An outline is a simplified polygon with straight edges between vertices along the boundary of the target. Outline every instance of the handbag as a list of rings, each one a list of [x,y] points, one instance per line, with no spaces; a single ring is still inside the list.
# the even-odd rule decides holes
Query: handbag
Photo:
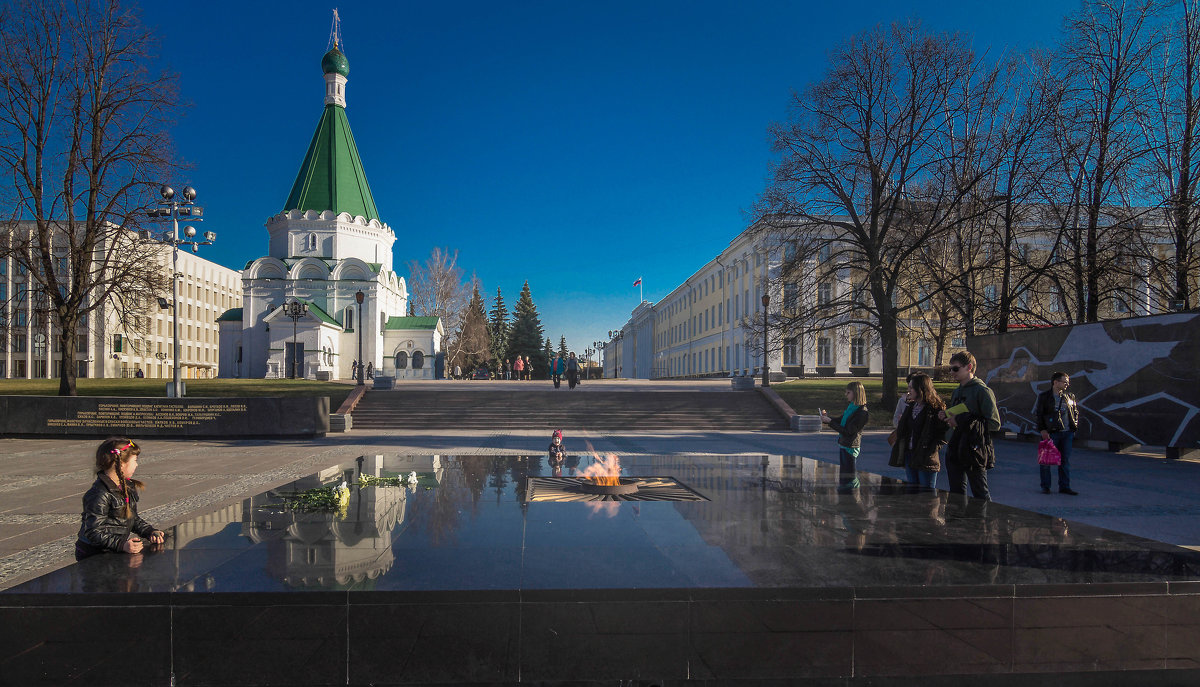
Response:
[[[1044,439],[1039,443],[1038,456],[1038,461],[1039,465],[1056,466],[1061,464],[1061,455],[1059,451],[1052,440]]]
[[[898,430],[893,429],[887,438],[887,442],[889,446],[894,446],[898,439]]]

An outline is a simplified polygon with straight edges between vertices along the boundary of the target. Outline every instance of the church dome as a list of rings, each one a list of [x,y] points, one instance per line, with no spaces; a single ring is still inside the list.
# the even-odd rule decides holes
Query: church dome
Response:
[[[325,54],[322,60],[322,68],[324,74],[336,73],[344,77],[348,77],[349,69],[349,64],[347,58],[336,46]]]

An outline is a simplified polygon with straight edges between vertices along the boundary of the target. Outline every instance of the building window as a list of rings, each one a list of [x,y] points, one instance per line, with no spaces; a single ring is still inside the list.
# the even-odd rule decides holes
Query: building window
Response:
[[[832,343],[830,338],[826,337],[819,337],[817,341],[817,366],[832,366]]]
[[[407,369],[408,363],[408,355],[406,351],[401,351],[395,354],[395,367],[399,370]]]
[[[989,284],[984,287],[984,296],[986,300],[990,303],[995,303],[997,300],[996,296],[997,292],[997,287],[993,284]]]
[[[412,366],[414,370],[423,369],[424,361],[424,354],[420,351],[415,351],[412,356]]]
[[[818,305],[823,306],[828,305],[832,300],[832,284],[828,282],[818,284],[818,291],[817,295],[818,299]]]
[[[788,283],[784,285],[783,298],[783,309],[789,311],[793,311],[797,309],[798,305],[799,289],[799,285],[795,283]]]
[[[823,243],[818,250],[818,261],[823,263],[827,262],[831,259],[832,251],[832,245],[829,243]]]
[[[918,365],[922,367],[933,367],[934,348],[932,344],[929,340],[923,339],[918,342]]]
[[[798,339],[794,337],[784,339],[783,345],[783,365],[799,365],[798,348]]]
[[[965,348],[965,338],[959,337],[951,339],[951,347],[956,349],[960,349]]]
[[[866,365],[866,341],[864,336],[856,336],[851,339],[850,350],[850,366],[862,367]]]
[[[13,332],[12,337],[12,343],[11,350],[15,353],[22,353],[26,351],[26,340],[24,332]]]
[[[306,250],[311,251],[315,251],[317,248],[317,237],[315,233],[311,233],[306,236],[305,246]]]

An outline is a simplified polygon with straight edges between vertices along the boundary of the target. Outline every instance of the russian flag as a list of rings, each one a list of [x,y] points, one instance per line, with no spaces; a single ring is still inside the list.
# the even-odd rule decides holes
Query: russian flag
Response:
[[[642,279],[640,278],[638,278],[633,284],[633,286],[638,286],[642,283]]]

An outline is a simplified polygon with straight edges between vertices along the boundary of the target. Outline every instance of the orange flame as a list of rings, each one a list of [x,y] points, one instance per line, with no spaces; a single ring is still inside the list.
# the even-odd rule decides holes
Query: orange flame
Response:
[[[619,486],[621,468],[618,456],[613,454],[603,457],[593,452],[594,463],[580,471],[580,476],[599,486]]]

